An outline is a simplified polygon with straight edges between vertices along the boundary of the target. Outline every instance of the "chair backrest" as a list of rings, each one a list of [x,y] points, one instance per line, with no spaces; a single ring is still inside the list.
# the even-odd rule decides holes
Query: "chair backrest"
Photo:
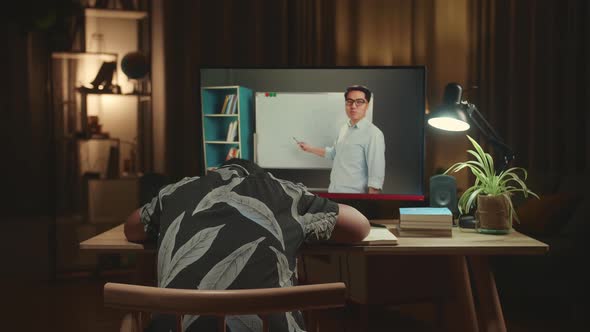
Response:
[[[256,314],[260,316],[263,322],[263,330],[268,332],[268,323],[265,316],[271,313],[332,308],[344,306],[346,299],[346,288],[345,283],[332,283],[294,286],[290,287],[234,290],[196,290],[163,288],[114,283],[107,283],[104,287],[104,305],[108,307],[123,309],[139,312],[153,312],[175,314],[177,318],[177,330],[182,331],[181,323],[183,315],[217,316],[219,320],[219,331],[225,331],[225,315],[243,315]]]

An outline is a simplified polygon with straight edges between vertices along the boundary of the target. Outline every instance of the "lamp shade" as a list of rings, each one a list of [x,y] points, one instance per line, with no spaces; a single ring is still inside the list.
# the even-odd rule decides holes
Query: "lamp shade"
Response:
[[[460,84],[456,83],[449,83],[445,88],[443,98],[443,102],[440,106],[436,107],[429,117],[428,124],[436,128],[448,131],[465,131],[470,128],[464,108],[464,104],[461,102],[462,92],[462,88]]]
[[[448,131],[467,131],[470,127],[468,122],[467,117],[464,111],[460,105],[441,105],[434,110],[430,115],[428,120],[428,124],[436,128]]]

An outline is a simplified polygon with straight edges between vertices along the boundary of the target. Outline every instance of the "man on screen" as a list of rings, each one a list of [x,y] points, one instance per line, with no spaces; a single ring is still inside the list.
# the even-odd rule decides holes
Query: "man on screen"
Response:
[[[385,168],[385,149],[384,136],[380,129],[365,118],[369,103],[371,99],[371,91],[363,86],[355,85],[347,88],[345,92],[345,110],[349,120],[341,128],[334,145],[329,147],[316,147],[304,142],[297,143],[302,150],[326,158],[333,160],[328,193],[363,193],[376,194],[381,192],[384,180]]]

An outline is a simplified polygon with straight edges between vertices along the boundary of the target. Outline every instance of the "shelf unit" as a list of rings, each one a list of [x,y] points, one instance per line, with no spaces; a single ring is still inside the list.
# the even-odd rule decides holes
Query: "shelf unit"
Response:
[[[78,32],[82,37],[72,48],[79,51],[66,51],[51,54],[52,68],[51,81],[56,147],[56,181],[57,185],[56,208],[58,218],[56,240],[63,248],[58,245],[56,272],[96,268],[96,257],[86,257],[76,251],[79,242],[119,223],[138,206],[138,191],[139,177],[144,173],[152,171],[152,104],[149,73],[144,77],[140,92],[136,92],[133,81],[126,78],[120,63],[126,53],[140,51],[149,59],[150,44],[149,11],[94,8],[87,8],[83,11],[84,23]],[[110,69],[105,81],[119,88],[102,92],[90,83],[99,76],[101,66],[106,62],[116,62],[111,80]],[[141,0],[135,4],[140,9],[148,8],[145,1]]]
[[[239,149],[239,157],[248,160],[253,160],[253,90],[240,86],[213,86],[201,88],[201,106],[204,160],[206,170],[208,171],[217,167],[226,160],[229,151],[232,147]],[[236,109],[235,114],[219,114],[222,110],[226,96],[231,94],[236,95]],[[228,140],[228,131],[230,124],[235,121],[237,123],[236,138],[233,140]]]

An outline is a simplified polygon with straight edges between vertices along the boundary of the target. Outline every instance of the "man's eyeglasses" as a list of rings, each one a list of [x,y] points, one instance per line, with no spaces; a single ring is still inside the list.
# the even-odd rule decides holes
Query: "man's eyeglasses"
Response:
[[[355,99],[357,100],[350,99],[346,99],[345,102],[347,106],[352,106],[353,103],[358,107],[362,106],[367,103],[367,101],[363,99]]]

